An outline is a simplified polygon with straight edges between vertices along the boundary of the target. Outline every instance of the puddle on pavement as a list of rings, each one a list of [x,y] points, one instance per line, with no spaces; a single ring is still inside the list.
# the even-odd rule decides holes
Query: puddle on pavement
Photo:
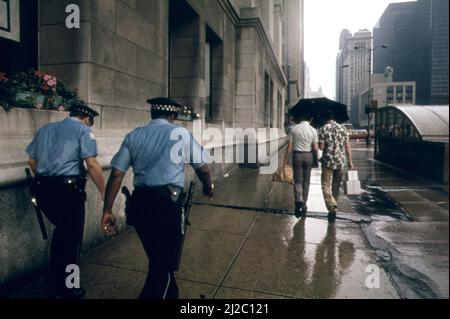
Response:
[[[396,201],[390,197],[388,193],[383,191],[375,186],[366,186],[364,194],[357,196],[350,196],[352,206],[359,215],[368,216],[373,220],[380,221],[390,221],[395,220],[410,221],[411,219]]]

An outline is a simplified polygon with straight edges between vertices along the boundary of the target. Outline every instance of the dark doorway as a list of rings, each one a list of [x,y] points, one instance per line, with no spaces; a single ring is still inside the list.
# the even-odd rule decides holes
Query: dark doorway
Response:
[[[173,72],[174,59],[186,56],[186,53],[184,49],[180,44],[188,38],[193,38],[198,37],[198,31],[197,27],[198,21],[198,16],[185,0],[169,0],[169,68],[168,70],[169,74],[169,97],[177,97],[177,92],[173,92],[173,81],[176,81]],[[195,55],[192,52],[190,54]]]

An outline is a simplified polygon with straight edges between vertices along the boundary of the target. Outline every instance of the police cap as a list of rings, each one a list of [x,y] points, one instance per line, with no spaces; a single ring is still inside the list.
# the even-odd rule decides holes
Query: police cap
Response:
[[[178,114],[182,112],[183,110],[183,106],[175,101],[171,99],[162,97],[157,97],[159,98],[155,98],[147,100],[147,103],[149,103],[152,111],[156,111],[170,113],[174,113]]]
[[[99,116],[99,113],[85,104],[84,102],[79,102],[81,103],[76,103],[72,104],[70,108],[70,112],[71,114],[74,113],[83,114],[92,118]]]

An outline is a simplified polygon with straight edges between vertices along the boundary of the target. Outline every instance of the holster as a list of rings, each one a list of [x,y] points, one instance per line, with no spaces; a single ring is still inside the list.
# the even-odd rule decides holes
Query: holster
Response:
[[[136,216],[138,215],[139,205],[137,197],[140,196],[140,192],[150,191],[158,193],[162,197],[173,202],[180,210],[183,205],[186,194],[183,189],[177,186],[173,185],[164,185],[166,186],[147,188],[136,188],[131,196],[132,197],[127,198],[125,205],[126,221],[127,225],[134,226],[136,223]]]
[[[183,201],[183,198],[185,194],[182,188],[172,185],[168,185],[165,187],[169,190],[170,194],[170,199],[171,199],[173,203],[178,204]]]

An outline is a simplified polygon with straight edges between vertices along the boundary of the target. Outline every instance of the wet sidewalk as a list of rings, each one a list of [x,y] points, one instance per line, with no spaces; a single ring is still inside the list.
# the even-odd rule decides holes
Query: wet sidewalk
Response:
[[[376,252],[380,263],[389,273],[397,288],[402,298],[449,298],[449,206],[448,187],[429,181],[392,167],[373,161],[373,149],[367,148],[362,144],[354,146],[355,165],[358,169],[366,191],[365,195],[352,200],[354,206],[360,213],[370,216],[372,222],[362,227],[364,234]],[[384,202],[377,202],[380,198],[384,198]]]
[[[329,224],[320,186],[320,171],[314,169],[311,184],[308,218],[299,220],[290,214],[294,209],[292,185],[272,182],[271,175],[259,175],[255,169],[238,169],[216,184],[214,201],[208,201],[198,195],[191,211],[191,226],[188,230],[181,268],[177,275],[181,299],[213,298],[448,298],[448,199],[443,188],[372,161],[373,151],[360,144],[354,146],[355,163],[366,191],[360,196],[341,196],[338,220],[333,224]],[[147,261],[144,251],[134,230],[130,229],[82,256],[81,283],[87,290],[86,299],[107,298],[137,299],[146,277]],[[372,286],[368,270],[379,270],[379,275]],[[16,297],[27,297],[26,292]]]
[[[397,298],[397,293],[388,276],[381,269],[380,288],[370,289],[366,287],[367,265],[376,264],[376,255],[365,239],[358,224],[347,220],[344,215],[334,224],[329,225],[326,219],[327,214],[321,193],[319,171],[314,171],[309,206],[312,217],[301,220],[289,215],[275,215],[265,212],[266,208],[286,209],[292,211],[293,194],[291,185],[271,182],[271,176],[259,175],[257,170],[242,169],[236,172],[216,185],[216,196],[211,203],[199,197],[194,200],[201,205],[194,205],[191,214],[191,226],[188,230],[181,269],[177,274],[181,298],[375,298]],[[146,258],[135,232],[130,230],[83,256],[82,281],[88,292],[85,298],[137,298],[144,281],[147,267]],[[214,207],[210,205],[230,206],[235,208]],[[343,206],[352,207],[343,200]]]

